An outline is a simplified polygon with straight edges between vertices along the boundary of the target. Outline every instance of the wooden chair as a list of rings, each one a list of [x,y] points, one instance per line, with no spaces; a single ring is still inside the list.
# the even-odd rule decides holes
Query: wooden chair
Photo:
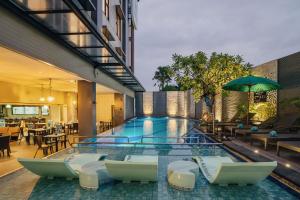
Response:
[[[43,151],[43,155],[45,156],[48,155],[48,149],[50,149],[50,152],[53,153],[53,145],[45,144],[44,145],[43,139],[43,135],[36,135],[35,137],[36,143],[38,146],[38,147],[35,153],[34,158],[36,157],[38,151],[41,150]]]
[[[8,157],[10,157],[10,151],[11,153],[10,148],[10,136],[1,136],[0,139],[0,150],[2,153],[4,157],[4,152],[6,149]]]
[[[73,123],[71,131],[73,133],[71,134],[78,133],[78,123]]]

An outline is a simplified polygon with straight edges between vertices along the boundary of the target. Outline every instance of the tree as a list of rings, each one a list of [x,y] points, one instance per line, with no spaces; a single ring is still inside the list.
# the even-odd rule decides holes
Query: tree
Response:
[[[163,90],[163,88],[169,84],[172,80],[173,72],[170,66],[159,66],[156,71],[154,77],[153,76],[152,80],[156,80],[156,84],[155,82],[154,86],[158,85],[159,89],[159,90]]]
[[[162,87],[162,91],[178,91],[181,89],[176,85],[166,85],[163,89]]]
[[[220,53],[213,52],[209,58],[208,58],[204,52],[200,51],[196,53],[188,56],[177,55],[179,54],[174,54],[172,58],[173,62],[171,66],[175,73],[174,75],[176,81],[180,86],[186,90],[188,89],[192,89],[195,100],[198,101],[203,97],[206,103],[211,112],[213,112],[213,108],[215,97],[218,93],[219,95],[222,91],[222,86],[228,82],[239,77],[249,74],[251,66],[249,63],[245,63],[241,56],[237,55],[232,55]]]

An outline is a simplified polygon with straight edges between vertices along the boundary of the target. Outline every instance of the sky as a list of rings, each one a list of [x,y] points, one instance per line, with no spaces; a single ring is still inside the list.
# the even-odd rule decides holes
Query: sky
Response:
[[[147,91],[155,91],[159,89],[154,84],[152,78],[157,67],[171,64],[171,56],[175,53],[185,55],[189,55],[201,50],[209,54],[212,52],[218,52],[242,55],[245,61],[255,65],[260,64],[300,51],[300,0],[140,0],[138,9],[138,24],[135,41],[135,74]]]

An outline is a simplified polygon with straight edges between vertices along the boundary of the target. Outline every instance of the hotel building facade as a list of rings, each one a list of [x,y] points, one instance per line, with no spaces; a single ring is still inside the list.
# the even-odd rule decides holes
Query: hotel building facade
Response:
[[[135,116],[134,105],[135,92],[143,92],[144,88],[134,75],[134,35],[137,28],[137,0],[9,0],[0,2],[0,91],[0,117],[4,119],[39,118],[44,118],[48,121],[68,123],[74,121],[78,121],[80,134],[89,136],[97,133],[97,125],[100,121],[109,122],[114,126],[119,124],[126,120]]]

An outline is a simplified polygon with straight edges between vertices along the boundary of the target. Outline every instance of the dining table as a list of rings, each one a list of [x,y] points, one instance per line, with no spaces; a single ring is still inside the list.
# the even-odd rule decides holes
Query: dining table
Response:
[[[27,138],[28,136],[27,141],[29,145],[30,143],[30,137],[32,133],[33,135],[34,140],[33,138],[34,141],[34,144],[36,144],[35,140],[35,136],[40,135],[47,135],[47,133],[52,129],[48,128],[29,128],[28,130],[28,134]]]
[[[46,140],[51,141],[53,141],[54,139],[55,145],[55,149],[56,153],[58,150],[58,146],[59,138],[60,138],[64,137],[64,146],[66,149],[66,141],[67,143],[66,136],[68,136],[64,133],[57,133],[59,134],[53,133],[55,134],[51,134],[43,136]]]

